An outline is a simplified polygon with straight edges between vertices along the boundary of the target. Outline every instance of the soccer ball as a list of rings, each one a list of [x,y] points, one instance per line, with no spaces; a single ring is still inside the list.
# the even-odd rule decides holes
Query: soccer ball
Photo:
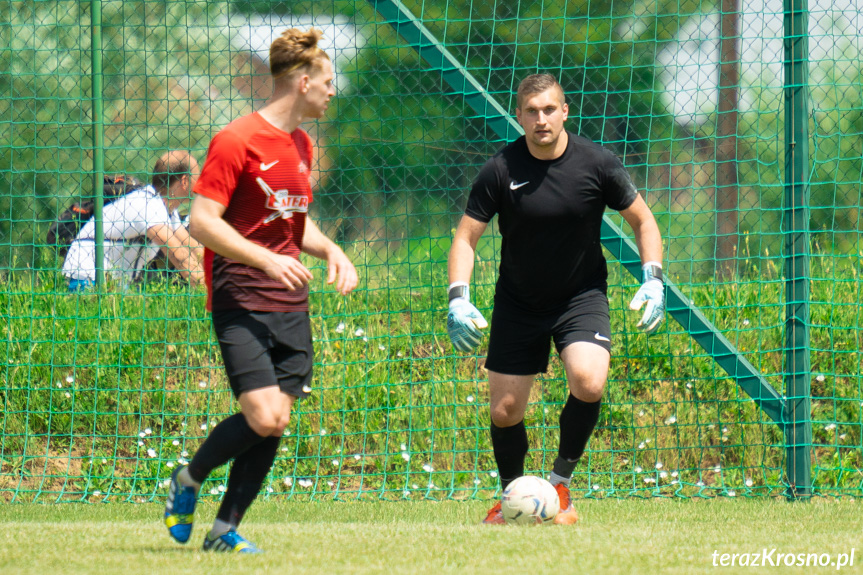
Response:
[[[559,497],[554,487],[545,479],[534,476],[522,476],[511,482],[503,492],[501,507],[503,516],[507,524],[514,525],[536,525],[552,523],[559,510]]]

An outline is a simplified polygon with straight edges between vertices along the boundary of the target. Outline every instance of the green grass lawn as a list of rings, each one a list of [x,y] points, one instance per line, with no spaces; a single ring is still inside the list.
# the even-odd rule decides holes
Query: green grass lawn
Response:
[[[260,502],[252,507],[241,532],[267,552],[259,557],[201,553],[199,546],[216,506],[207,502],[198,507],[199,524],[188,547],[171,541],[160,521],[162,506],[155,504],[26,504],[0,505],[0,574],[32,574],[120,573],[124,575],[166,573],[424,573],[681,573],[836,572],[836,565],[784,567],[780,554],[829,554],[831,563],[854,549],[854,564],[840,570],[847,573],[863,572],[861,502],[818,499],[807,503],[790,503],[780,499],[664,500],[576,500],[582,519],[575,527],[518,527],[481,525],[488,502]],[[766,548],[775,567],[719,567],[722,554],[761,554]]]

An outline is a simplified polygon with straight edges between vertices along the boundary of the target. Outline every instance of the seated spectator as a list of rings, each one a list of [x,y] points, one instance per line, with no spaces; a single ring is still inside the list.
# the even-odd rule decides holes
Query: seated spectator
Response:
[[[190,236],[177,211],[181,201],[188,198],[200,172],[199,163],[187,151],[169,151],[160,157],[154,166],[152,184],[132,191],[104,206],[103,211],[104,257],[103,270],[126,287],[141,278],[149,262],[162,252],[182,277],[191,283],[203,282],[203,246]],[[78,291],[94,284],[96,272],[95,218],[91,218],[81,229],[76,238],[71,244],[63,265],[63,274],[69,279],[69,291]]]

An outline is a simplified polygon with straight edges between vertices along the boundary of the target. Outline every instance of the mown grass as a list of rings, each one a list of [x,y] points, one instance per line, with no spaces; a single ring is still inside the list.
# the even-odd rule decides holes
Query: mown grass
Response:
[[[181,571],[192,573],[377,573],[551,573],[555,572],[692,574],[709,572],[738,573],[770,571],[861,573],[860,531],[863,526],[858,503],[819,500],[808,503],[789,503],[783,500],[622,500],[580,501],[578,507],[582,520],[574,527],[553,526],[530,528],[479,525],[487,506],[484,502],[428,502],[296,503],[279,498],[254,504],[242,526],[242,532],[266,551],[258,557],[202,553],[198,546],[215,513],[215,505],[204,503],[197,512],[198,521],[189,544],[183,547],[170,540],[161,522],[162,506],[157,504],[42,505],[30,504],[0,506],[0,571],[13,575],[60,573],[67,575],[121,572],[128,575]],[[733,567],[718,567],[723,554],[750,555],[766,551],[775,564],[778,554],[823,556],[826,567],[784,567],[780,555],[779,566],[741,567],[739,557]],[[839,560],[844,553],[845,568],[828,564]]]
[[[134,291],[110,290],[102,294],[68,295],[57,274],[43,273],[10,278],[0,296],[0,315],[6,324],[0,359],[3,381],[0,390],[0,498],[19,500],[147,500],[164,495],[164,479],[193,452],[211,427],[234,409],[200,290],[156,282]],[[311,305],[316,351],[315,393],[298,407],[267,488],[300,499],[460,499],[492,497],[498,487],[488,437],[487,394],[481,356],[454,354],[445,333],[445,251],[432,241],[407,245],[386,265],[373,254],[353,253],[363,272],[363,285],[345,299],[323,284],[319,267]],[[783,434],[670,318],[661,334],[647,338],[633,327],[639,315],[625,309],[638,284],[611,263],[611,298],[614,359],[600,422],[584,466],[578,468],[573,487],[584,497],[759,495],[780,493],[784,488]],[[840,258],[814,258],[812,290],[813,448],[814,476],[818,493],[861,494],[861,389],[859,371],[859,281],[856,268]],[[722,284],[677,280],[686,293],[778,390],[783,390],[783,286],[779,272],[761,265],[757,274]],[[547,373],[537,381],[526,418],[531,442],[528,471],[547,471],[557,449],[557,415],[566,395],[561,364],[554,358]],[[496,266],[491,244],[476,270],[473,300],[487,313],[491,309]],[[221,472],[208,487],[216,498],[225,481]]]

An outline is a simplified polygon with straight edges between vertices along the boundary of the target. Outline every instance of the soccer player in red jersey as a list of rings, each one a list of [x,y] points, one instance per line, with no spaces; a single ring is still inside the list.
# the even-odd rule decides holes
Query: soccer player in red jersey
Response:
[[[173,472],[164,520],[173,538],[184,544],[190,537],[197,491],[212,470],[232,460],[227,489],[213,526],[204,539],[203,550],[254,552],[261,551],[237,533],[237,527],[257,494],[273,463],[295,400],[309,395],[314,353],[308,311],[309,282],[314,275],[298,260],[301,251],[328,262],[328,281],[343,295],[350,293],[358,283],[357,271],[345,253],[321,232],[307,214],[313,196],[308,176],[312,161],[312,139],[298,125],[307,118],[322,118],[334,93],[332,64],[324,51],[317,46],[321,31],[288,29],[270,47],[270,67],[274,82],[274,94],[261,110],[233,121],[212,139],[202,173],[194,189],[196,194],[191,213],[191,234],[206,247],[205,261],[210,309],[230,384],[241,410],[216,425],[188,464]]]

